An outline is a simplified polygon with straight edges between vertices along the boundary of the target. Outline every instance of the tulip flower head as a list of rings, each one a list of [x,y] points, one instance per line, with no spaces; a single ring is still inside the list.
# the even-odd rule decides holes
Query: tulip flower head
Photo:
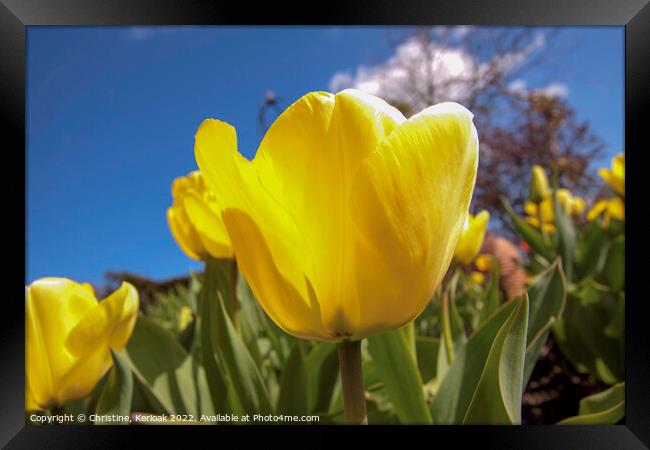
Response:
[[[599,217],[603,217],[603,224],[606,228],[609,224],[611,219],[624,220],[625,218],[625,206],[623,200],[618,197],[612,197],[614,198],[605,199],[598,201],[587,214],[587,220],[592,221]]]
[[[485,277],[483,273],[479,271],[473,271],[469,274],[471,278],[476,284],[481,285],[485,282]]]
[[[477,256],[474,262],[474,264],[479,272],[487,272],[491,270],[494,257],[490,254],[484,253]]]
[[[550,197],[537,204],[528,200],[524,205],[524,209],[527,215],[526,221],[536,228],[540,228],[540,219],[545,231],[550,232],[555,232],[555,215],[553,209],[553,199]],[[567,215],[572,216],[580,215],[585,210],[585,203],[583,199],[572,195],[570,191],[566,189],[558,189],[555,193],[555,197],[562,207]]]
[[[476,257],[481,249],[487,228],[489,217],[489,212],[484,210],[475,216],[468,213],[459,239],[455,251],[454,256],[456,260],[463,264],[470,264]]]
[[[112,364],[111,350],[120,351],[125,347],[133,331],[139,306],[139,298],[136,289],[126,282],[117,290],[99,303],[91,287],[63,278],[43,278],[34,282],[26,288],[25,314],[26,324],[26,410],[43,410],[62,406],[66,401],[87,396]]]
[[[539,203],[551,196],[551,188],[550,190],[548,179],[544,170],[540,165],[533,165],[530,185],[529,190],[529,200],[534,203]]]
[[[478,160],[478,139],[470,111],[456,103],[444,103],[429,107],[408,119],[380,98],[354,90],[345,90],[335,95],[319,91],[305,95],[283,112],[267,131],[252,162],[238,153],[235,129],[223,122],[211,119],[204,121],[196,133],[195,152],[198,166],[218,204],[240,268],[265,312],[284,330],[300,338],[328,341],[355,340],[399,327],[413,320],[424,308],[447,269],[466,216],[474,186]]]
[[[216,258],[229,258],[233,256],[232,247],[226,230],[221,219],[220,211],[215,203],[213,195],[206,187],[203,177],[199,171],[194,171],[186,176],[177,178],[172,185],[173,204],[167,211],[168,224],[172,234],[180,247],[191,259],[201,260],[207,253]]]
[[[607,169],[603,168],[599,169],[599,174],[612,188],[615,192],[624,197],[625,195],[625,155],[621,153],[612,158],[611,169]]]

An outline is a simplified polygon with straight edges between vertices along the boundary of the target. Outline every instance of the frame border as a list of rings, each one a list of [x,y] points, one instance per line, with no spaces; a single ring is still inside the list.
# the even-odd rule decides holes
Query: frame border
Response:
[[[82,0],[0,0],[0,87],[3,119],[10,142],[6,149],[23,148],[25,153],[5,151],[23,163],[24,172],[12,171],[10,181],[4,176],[5,192],[11,192],[18,180],[26,187],[25,79],[26,71],[26,26],[49,25],[280,25],[294,24],[329,25],[426,25],[441,24],[555,26],[616,25],[625,27],[625,134],[626,148],[634,149],[627,157],[633,180],[643,179],[641,152],[650,148],[645,130],[650,123],[647,84],[650,79],[650,5],[647,0],[524,0],[502,0],[498,3],[481,0],[458,0],[451,2],[436,0],[413,0],[397,9],[391,0],[377,0],[367,3],[333,0],[316,16],[301,8],[280,9],[276,2],[260,3],[251,8],[242,3],[201,0],[140,0],[136,2],[97,0],[90,2]],[[639,295],[644,265],[628,264],[626,275],[627,290],[634,293],[626,311],[626,414],[625,425],[583,427],[579,426],[509,426],[365,427],[337,427],[337,430],[352,431],[371,437],[403,432],[426,432],[435,442],[440,438],[492,448],[586,448],[649,448],[650,444],[650,335],[645,319],[648,315],[648,299]],[[167,440],[186,427],[160,427],[155,434],[148,427],[24,426],[24,321],[8,319],[0,330],[0,350],[4,356],[0,376],[0,444],[13,448],[53,446],[59,448],[74,446],[101,448],[132,445],[133,437]],[[647,231],[636,228],[643,223],[640,211],[628,208],[625,231],[631,234],[634,244],[627,259],[641,255],[641,250],[649,249]],[[25,281],[26,267],[13,266],[17,273],[5,303],[5,317],[20,317],[24,312],[16,298],[20,298],[19,285]],[[25,198],[7,196],[13,212],[26,220],[26,194]],[[194,426],[192,432],[207,435],[218,431],[226,434],[237,428]],[[258,431],[286,437],[284,426],[261,426]],[[7,236],[19,235],[20,220],[6,220]],[[628,191],[628,203],[640,204],[639,188],[633,185]],[[326,431],[330,437],[331,426],[309,427],[310,440]],[[9,239],[9,244],[19,246],[18,239]],[[306,428],[291,426],[292,433]]]

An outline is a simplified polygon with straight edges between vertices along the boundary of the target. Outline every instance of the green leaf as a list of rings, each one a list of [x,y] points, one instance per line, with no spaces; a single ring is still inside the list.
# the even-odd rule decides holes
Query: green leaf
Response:
[[[438,348],[440,342],[439,338],[420,336],[416,337],[416,349],[418,365],[422,379],[425,383],[436,377],[437,370]]]
[[[176,339],[173,334],[146,317],[139,316],[135,328],[124,353],[124,358],[135,376],[144,388],[145,393],[156,412],[174,414],[187,414],[198,415],[202,412],[210,413],[214,409],[207,393],[207,385],[203,369],[185,350]]]
[[[621,382],[613,386],[606,390],[584,398],[580,402],[579,411],[577,416],[570,417],[557,423],[559,425],[584,425],[615,424],[625,417],[625,383]]]
[[[624,379],[624,356],[622,336],[614,338],[607,334],[613,330],[608,328],[613,318],[618,315],[621,307],[619,295],[611,292],[589,279],[587,279],[569,293],[565,309],[561,319],[555,323],[555,335],[561,350],[580,372],[589,372],[607,384],[613,384]]]
[[[601,272],[597,278],[597,280],[605,283],[614,291],[619,291],[624,289],[625,277],[625,236],[621,235],[612,241],[608,249],[604,265]]]
[[[310,396],[311,412],[327,411],[331,402],[339,373],[338,355],[337,354],[336,345],[328,343],[316,343],[306,359],[306,363],[309,375],[308,377],[310,384],[309,392]]]
[[[240,307],[239,312],[239,319],[242,337],[252,356],[258,366],[261,365],[262,360],[259,349],[258,338],[262,332],[262,313],[258,305],[250,288],[246,282],[243,276],[239,276],[237,287],[237,295]]]
[[[567,283],[562,268],[561,258],[557,258],[554,263],[541,273],[537,275],[528,289],[529,303],[529,315],[523,384],[524,388],[529,380],[540,352],[546,342],[551,329],[556,320],[561,317],[566,303],[567,289]]]
[[[502,203],[511,218],[514,228],[523,240],[527,242],[533,251],[539,254],[549,261],[553,259],[555,255],[555,252],[550,243],[545,242],[543,235],[536,229],[529,224],[515,213],[507,200],[502,198]]]
[[[201,351],[202,361],[205,371],[211,399],[217,411],[222,412],[232,412],[228,403],[228,388],[226,379],[219,360],[218,341],[215,329],[216,324],[209,320],[217,302],[219,301],[218,292],[228,287],[227,275],[228,261],[218,260],[208,257],[205,266],[199,306],[200,311],[197,322],[201,340]]]
[[[113,365],[110,371],[108,379],[101,394],[94,414],[102,416],[111,415],[130,416],[134,385],[132,372],[126,359],[122,354],[110,350],[113,361]],[[94,424],[107,424],[128,423],[128,420],[110,421],[96,420]]]
[[[500,281],[500,264],[496,258],[492,258],[491,270],[488,284],[485,290],[484,295],[483,307],[481,309],[479,316],[479,326],[485,322],[499,307],[501,302]]]
[[[528,311],[528,297],[524,296],[504,303],[476,332],[459,351],[440,386],[431,407],[434,422],[440,424],[516,424],[520,422],[523,371],[525,352]]]
[[[564,272],[569,283],[573,280],[573,262],[576,243],[576,231],[572,220],[565,212],[564,208],[558,200],[554,197],[553,203],[555,219],[555,224],[558,231],[558,250],[562,258]]]
[[[377,372],[383,383],[384,388],[395,407],[398,418],[402,424],[432,424],[431,417],[424,396],[422,379],[411,351],[402,331],[398,329],[384,334],[368,338],[369,351],[376,365]]]
[[[207,288],[202,319],[202,326],[206,325],[205,338],[203,343],[208,345],[212,356],[212,360],[220,370],[225,384],[228,390],[228,402],[233,411],[242,414],[268,414],[272,412],[269,394],[258,368],[246,345],[235,329],[225,308],[225,296],[228,292],[223,282],[218,282],[220,275],[224,273],[222,264],[217,260],[208,257],[206,264],[206,284],[213,278],[216,282]]]
[[[581,279],[591,274],[600,270],[604,261],[604,256],[607,246],[606,244],[608,239],[606,231],[602,227],[596,220],[589,222],[584,233],[578,241],[576,245],[576,258],[575,263],[576,279]]]
[[[280,386],[279,396],[276,410],[278,414],[297,415],[304,415],[309,414],[310,410],[309,397],[309,376],[301,340],[296,340],[283,371]]]

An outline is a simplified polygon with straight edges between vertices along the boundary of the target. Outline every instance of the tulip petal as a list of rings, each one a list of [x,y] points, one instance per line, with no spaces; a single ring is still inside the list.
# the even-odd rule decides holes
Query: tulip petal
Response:
[[[216,258],[231,258],[233,254],[228,234],[218,212],[218,208],[212,209],[195,192],[188,192],[183,198],[183,202],[185,210],[192,224],[196,229],[203,246],[207,250],[209,254]]]
[[[279,327],[296,336],[306,339],[328,340],[335,341],[338,337],[327,335],[322,326],[319,305],[314,297],[313,290],[306,286],[305,290],[313,294],[304,298],[294,285],[281,274],[264,237],[262,233],[252,218],[240,210],[228,209],[223,212],[222,216],[231,238],[234,250],[238,257],[238,266],[249,283],[252,290],[264,310]],[[303,282],[308,285],[308,279]]]
[[[74,362],[74,357],[64,350],[65,341],[69,332],[82,317],[97,306],[97,301],[88,289],[68,279],[62,278],[44,278],[36,281],[27,288],[26,297],[26,374],[28,389],[35,403],[44,408],[48,408],[58,403],[57,385]]]
[[[624,220],[625,216],[625,206],[623,200],[617,197],[613,197],[615,198],[610,199],[608,207],[610,215],[614,218],[620,220]]]
[[[87,312],[70,332],[65,344],[67,349],[75,356],[82,357],[87,355],[99,348],[103,348],[107,352],[111,348],[117,351],[122,350],[126,344],[135,325],[139,304],[138,292],[130,283],[123,282],[119,289],[115,291],[91,310]]]
[[[465,222],[454,253],[455,258],[463,264],[470,264],[478,254],[482,245],[487,228],[489,217],[489,212],[484,210],[475,216],[469,214]]]
[[[110,368],[112,364],[112,358],[110,352],[107,347],[101,347],[93,350],[88,354],[81,358],[76,359],[74,363],[59,381],[57,385],[57,396],[59,405],[63,404],[66,400],[84,397],[90,394],[97,383],[101,378]]]
[[[592,221],[606,210],[608,205],[608,201],[606,200],[600,200],[591,208],[587,215],[587,220]]]
[[[309,295],[305,279],[312,279],[314,271],[313,259],[301,233],[293,218],[279,202],[270,196],[268,192],[261,184],[254,166],[237,151],[235,129],[226,123],[208,118],[202,123],[196,134],[195,151],[197,163],[209,188],[214,194],[216,203],[220,210],[231,242],[235,239],[232,233],[238,233],[237,228],[225,224],[225,211],[229,209],[239,210],[243,216],[247,216],[255,225],[259,241],[264,243],[279,275],[297,290],[299,298],[308,299]],[[246,261],[248,254],[240,255],[232,243],[240,267],[251,267]],[[248,282],[260,286],[263,281],[253,279],[252,275],[247,277]],[[251,270],[251,273],[262,275],[267,281],[267,274]],[[239,222],[247,223],[243,219]]]
[[[189,228],[183,224],[185,223],[179,216],[179,209],[171,207],[167,211],[167,219],[170,230],[175,240],[186,255],[193,259],[197,260],[201,259],[200,255],[194,249],[200,248],[197,244],[198,237],[193,234],[193,230],[187,229]]]
[[[449,265],[466,216],[475,183],[478,161],[478,140],[471,113],[465,108],[455,103],[443,103],[428,108],[412,117],[396,129],[365,162],[359,172],[351,193],[351,213],[358,229],[359,241],[359,253],[356,266],[359,291],[364,291],[360,308],[364,323],[360,328],[360,333],[379,329],[389,320],[392,326],[412,320],[425,306]]]
[[[358,306],[352,254],[354,235],[347,205],[354,177],[364,160],[386,136],[405,120],[404,116],[396,109],[377,97],[355,90],[346,90],[334,95],[323,93],[309,93],[292,105],[275,121],[263,139],[254,162],[262,184],[274,199],[285,207],[301,226],[301,230],[316,266],[316,272],[308,275],[320,302],[324,326],[332,333],[349,333],[356,328],[358,321]]]
[[[529,215],[533,216],[537,215],[537,204],[533,202],[529,201],[526,201],[524,205],[524,212]]]

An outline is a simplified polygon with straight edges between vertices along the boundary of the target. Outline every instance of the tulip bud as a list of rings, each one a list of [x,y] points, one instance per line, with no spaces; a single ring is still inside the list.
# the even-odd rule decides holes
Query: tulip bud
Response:
[[[232,258],[233,254],[232,247],[228,235],[221,218],[221,212],[216,205],[212,194],[206,187],[203,177],[199,171],[194,171],[186,176],[177,178],[172,185],[173,204],[167,211],[167,219],[170,230],[177,243],[187,256],[196,260],[200,260],[208,254],[216,258]]]
[[[532,167],[532,173],[529,191],[529,200],[537,204],[551,196],[551,192],[547,176],[543,168],[537,164]]]
[[[457,261],[463,264],[470,264],[476,257],[481,249],[487,228],[489,217],[489,213],[486,209],[475,216],[468,213],[459,239],[455,248],[454,257]]]

